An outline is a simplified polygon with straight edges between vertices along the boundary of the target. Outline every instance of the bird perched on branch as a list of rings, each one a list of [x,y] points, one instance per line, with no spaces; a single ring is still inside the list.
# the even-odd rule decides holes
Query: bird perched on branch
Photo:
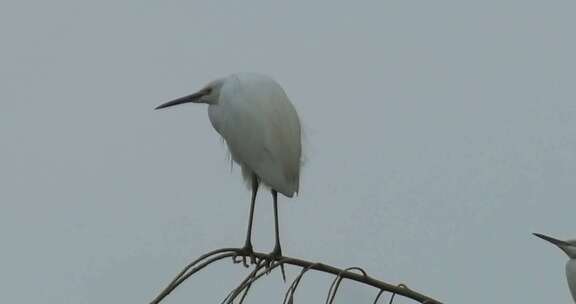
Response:
[[[569,287],[573,299],[576,303],[576,240],[562,241],[542,234],[534,233],[534,235],[547,241],[555,245],[565,252],[568,256],[569,260],[566,265],[566,274]]]
[[[275,245],[271,255],[278,260],[282,255],[279,237],[277,194],[279,192],[289,198],[298,192],[301,162],[301,129],[298,114],[281,86],[269,76],[253,73],[238,73],[213,81],[197,92],[160,105],[155,109],[160,109],[185,103],[207,103],[209,118],[214,128],[225,140],[233,160],[242,168],[242,175],[251,187],[252,194],[248,227],[243,251],[255,260],[251,237],[254,208],[257,193],[260,183],[270,188],[273,199],[275,224]],[[283,267],[282,273],[285,279]]]

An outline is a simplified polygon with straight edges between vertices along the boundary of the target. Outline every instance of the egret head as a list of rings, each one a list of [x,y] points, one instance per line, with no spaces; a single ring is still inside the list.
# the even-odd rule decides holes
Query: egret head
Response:
[[[560,240],[541,234],[537,233],[533,233],[534,235],[551,243],[555,245],[561,249],[571,258],[576,258],[576,240],[572,240],[564,241]]]
[[[156,109],[160,109],[169,107],[185,103],[194,103],[215,104],[218,102],[220,91],[223,82],[222,78],[211,82],[207,85],[197,92],[165,103],[155,108]]]

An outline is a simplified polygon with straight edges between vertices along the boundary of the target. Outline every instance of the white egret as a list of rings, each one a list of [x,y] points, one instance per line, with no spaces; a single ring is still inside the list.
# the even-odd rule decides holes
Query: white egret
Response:
[[[569,260],[566,265],[566,273],[568,284],[573,299],[576,303],[576,240],[572,240],[564,241],[560,240],[538,233],[534,233],[534,235],[547,241],[555,245],[565,252],[568,256]]]
[[[280,85],[270,77],[254,73],[238,73],[211,82],[196,93],[159,105],[156,110],[184,103],[207,103],[209,118],[214,128],[225,140],[233,160],[242,168],[243,177],[251,187],[252,195],[248,227],[243,252],[251,257],[253,263],[255,260],[251,237],[254,208],[259,184],[262,183],[270,188],[273,199],[275,224],[275,245],[271,255],[277,260],[282,254],[279,236],[277,194],[279,192],[287,197],[291,197],[298,192],[301,161],[301,130],[299,118],[295,109]]]

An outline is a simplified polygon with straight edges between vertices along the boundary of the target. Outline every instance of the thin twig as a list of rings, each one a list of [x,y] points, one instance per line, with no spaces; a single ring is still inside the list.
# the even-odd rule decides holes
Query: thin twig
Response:
[[[239,295],[242,290],[246,290],[242,298],[241,302],[242,302],[248,291],[247,291],[250,287],[250,286],[253,281],[252,281],[260,269],[261,270],[264,266],[264,262],[263,264],[260,260],[256,265],[254,270],[250,272],[248,276],[234,289],[230,292],[226,298],[221,302],[222,304],[227,303],[232,303],[235,298]]]
[[[222,253],[214,257],[195,267],[187,273],[185,271],[180,273],[150,304],[155,304],[160,303],[160,301],[168,295],[177,287],[188,278],[205,267],[217,261],[228,257],[232,257],[235,253]]]
[[[365,277],[367,277],[367,273],[362,269],[358,267],[350,267],[345,269],[337,275],[335,279],[333,280],[328,292],[328,295],[326,300],[326,304],[332,304],[335,298],[337,291],[342,280],[342,273],[347,271],[356,270],[360,271],[363,275]]]
[[[385,290],[380,290],[375,299],[373,303],[373,304],[377,304],[378,300],[384,291]]]
[[[256,273],[258,272],[254,272],[254,275],[248,280],[243,282],[235,292],[237,294],[233,296],[235,297],[241,292],[250,288],[252,284],[262,277],[262,276],[267,275],[274,269],[279,266],[283,265],[282,258],[280,260],[276,260],[273,264],[269,266],[266,264],[259,265],[258,271],[259,270],[263,269],[262,268],[266,266],[266,268],[261,272],[257,274]]]
[[[389,303],[390,304],[392,304],[396,294],[396,292],[394,292],[391,297]],[[402,284],[398,284],[398,287],[401,288],[407,288],[407,286],[406,285],[401,283]],[[423,301],[425,302],[421,302],[424,303],[428,303],[428,300]]]
[[[291,285],[286,292],[284,297],[283,304],[292,304],[293,302],[293,297],[295,292],[298,287],[301,280],[304,274],[314,266],[318,264],[319,263],[315,263],[315,264],[302,268],[302,270],[299,275],[295,278]],[[288,303],[285,302],[288,301]]]
[[[281,266],[285,263],[284,262],[283,260],[286,258],[282,258],[279,260],[277,260],[266,269],[266,271],[264,271],[255,276],[252,281],[253,282],[261,278],[262,276],[267,275],[273,271],[271,270],[273,270],[279,266]]]
[[[436,304],[441,304],[441,302],[412,290],[403,285],[396,286],[373,278],[369,276],[364,272],[360,274],[321,263],[317,263],[290,257],[281,257],[281,259],[274,262],[270,267],[270,271],[279,266],[285,264],[307,268],[341,277],[341,279],[347,279],[355,281],[386,291],[393,293],[393,297],[397,294],[411,299],[421,303]],[[149,304],[158,304],[177,287],[188,278],[205,267],[219,260],[234,256],[249,256],[239,248],[226,248],[213,251],[204,255],[200,258],[191,263],[173,279],[171,283]],[[271,255],[255,251],[254,256],[261,260],[267,261],[275,259]],[[255,273],[253,277],[247,281],[251,284],[265,274],[265,272],[260,273]],[[199,263],[212,255],[213,257],[200,264]],[[239,292],[247,288],[247,284],[244,285]]]
[[[189,264],[174,278],[170,284],[171,285],[175,283],[181,277],[191,268],[198,263],[203,260],[213,255],[214,255],[225,252],[234,252],[236,248],[223,248],[221,249],[215,250],[205,254],[201,256],[200,257]]]

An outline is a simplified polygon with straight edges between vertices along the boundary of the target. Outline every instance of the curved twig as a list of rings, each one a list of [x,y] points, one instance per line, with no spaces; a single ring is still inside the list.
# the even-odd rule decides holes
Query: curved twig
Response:
[[[200,257],[189,264],[176,276],[170,284],[171,285],[173,284],[191,268],[198,263],[203,260],[213,255],[226,252],[235,252],[235,248],[221,248],[223,249],[218,249],[207,253],[201,256]]]
[[[235,253],[222,253],[216,256],[193,268],[193,269],[186,273],[186,271],[180,272],[164,290],[150,303],[155,304],[159,303],[177,287],[188,278],[192,275],[201,270],[205,267],[217,261],[228,257],[232,257]]]
[[[394,296],[395,298],[396,293],[393,293],[390,299],[389,304],[393,304]]]
[[[295,292],[298,287],[301,280],[304,274],[314,266],[318,264],[319,263],[316,263],[306,267],[303,267],[301,272],[300,273],[293,281],[291,285],[286,292],[284,297],[283,304],[292,304],[293,302],[293,297]]]
[[[396,294],[396,292],[394,292],[391,297],[389,303],[390,304],[392,304]],[[408,287],[404,284],[401,283],[397,285],[399,286],[397,287],[402,288],[406,288]],[[425,302],[421,302],[424,303],[428,303],[428,300],[423,301]]]
[[[360,271],[363,275],[365,277],[367,277],[367,273],[362,269],[358,267],[350,267],[341,271],[332,282],[332,283],[329,289],[327,298],[326,300],[326,304],[332,304],[335,298],[338,289],[343,278],[342,277],[342,273],[347,271],[356,270]]]
[[[259,261],[256,265],[254,270],[250,272],[248,276],[234,289],[230,292],[226,298],[221,302],[221,304],[228,303],[233,303],[234,299],[244,290],[244,293],[241,299],[240,304],[246,296],[255,277],[259,270],[261,270],[265,265],[261,262],[263,261]]]
[[[253,278],[252,283],[261,278],[262,276],[270,274],[274,269],[284,264],[284,261],[282,260],[286,259],[284,257],[277,260],[269,266],[267,266],[266,270],[260,273]]]
[[[269,266],[269,271],[281,265],[287,264],[308,269],[305,272],[311,269],[322,272],[335,275],[341,279],[338,280],[347,279],[359,282],[393,294],[391,300],[393,300],[396,294],[406,297],[421,303],[436,304],[441,304],[441,302],[424,295],[408,288],[402,284],[397,286],[372,278],[359,268],[343,269],[320,263],[312,262],[296,258],[288,257],[283,257],[279,260],[277,260]],[[177,287],[192,275],[209,265],[219,260],[235,256],[248,256],[239,248],[223,248],[207,253],[185,267],[171,282],[150,304],[158,304]],[[265,274],[267,272],[254,272],[252,278],[248,277],[246,281],[240,286],[239,293],[245,290],[249,286]],[[271,255],[254,251],[254,255],[260,260],[269,261],[275,259]],[[358,270],[362,272],[361,274],[356,273],[348,270]],[[210,257],[212,257],[202,263],[200,262]]]
[[[381,289],[377,295],[373,303],[373,304],[377,304],[378,301],[380,297],[384,291],[384,290]]]

